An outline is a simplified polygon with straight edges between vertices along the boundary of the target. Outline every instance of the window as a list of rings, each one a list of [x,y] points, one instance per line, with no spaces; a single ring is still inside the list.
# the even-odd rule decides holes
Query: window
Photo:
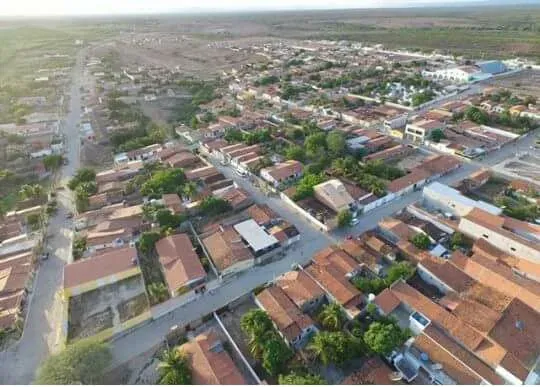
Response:
[[[517,250],[513,247],[511,247],[510,250],[514,252]]]
[[[487,234],[483,234],[482,236],[487,239],[489,239],[489,236]]]

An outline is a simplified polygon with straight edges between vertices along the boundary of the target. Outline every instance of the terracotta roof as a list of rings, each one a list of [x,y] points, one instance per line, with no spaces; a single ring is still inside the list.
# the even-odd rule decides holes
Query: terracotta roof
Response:
[[[189,358],[192,374],[193,384],[197,385],[246,385],[246,381],[228,353],[223,347],[219,338],[214,331],[209,331],[203,334],[199,335],[194,339],[188,342],[179,347],[178,350],[184,352]]]
[[[288,160],[288,161],[263,169],[265,171],[277,181],[280,181],[287,178],[292,175],[301,173],[303,170],[303,164],[298,161],[294,160]]]
[[[267,288],[257,295],[256,298],[284,336],[290,342],[301,334],[303,330],[313,325],[313,320],[306,314],[302,313],[300,309],[292,302],[281,288],[273,285]]]
[[[376,269],[376,266],[380,263],[381,259],[377,256],[372,254],[364,248],[364,243],[356,239],[346,239],[341,242],[340,246],[346,253],[352,257],[358,262],[363,265],[367,266],[372,271]]]
[[[501,262],[491,260],[482,255],[477,253],[470,258],[465,256],[457,257],[453,256],[451,262],[473,278],[480,282],[512,297],[517,297],[532,308],[540,312],[540,285],[538,282],[517,276],[510,267]]]
[[[400,305],[401,301],[395,296],[391,290],[387,288],[383,290],[380,294],[375,297],[374,302],[382,311],[386,315],[390,314],[394,310]]]
[[[332,245],[314,254],[312,260],[318,265],[322,267],[328,266],[332,266],[341,273],[344,278],[346,274],[355,272],[360,270],[360,265],[350,256],[346,252],[342,250],[338,247],[334,245]]]
[[[127,247],[128,248],[115,249],[112,251],[85,259],[69,264],[64,267],[64,288],[67,289],[117,274],[118,274],[138,266],[137,261],[137,252],[135,248]]]
[[[213,166],[206,166],[199,168],[188,171],[185,173],[186,177],[186,179],[191,181],[219,174],[219,171]]]
[[[445,373],[446,373],[459,384],[479,384],[483,378],[492,384],[504,384],[504,380],[500,377],[487,365],[470,352],[462,347],[454,340],[432,325],[425,329],[421,335],[417,336],[413,345],[423,352],[428,354],[430,360],[435,363],[441,364]]]
[[[174,155],[166,159],[166,163],[173,167],[185,167],[193,165],[201,161],[198,157],[190,152],[186,151],[187,152],[181,152]]]
[[[240,236],[231,225],[225,227],[220,227],[220,230],[203,239],[203,244],[207,250],[218,269],[222,271],[235,264],[243,261],[250,260],[254,258],[252,254],[242,241]]]
[[[476,281],[457,267],[453,265],[445,259],[440,259],[429,257],[430,258],[423,259],[420,264],[436,277],[448,286],[454,291],[459,293],[463,292],[472,286]],[[454,257],[460,252],[454,252]]]
[[[418,234],[418,232],[414,230],[401,220],[391,217],[387,217],[378,222],[378,226],[381,228],[389,231],[396,235],[399,239],[404,241],[408,241]]]
[[[205,277],[206,273],[192,244],[187,234],[177,234],[159,240],[156,244],[156,248],[166,281],[171,292],[173,292],[185,286],[189,283]]]
[[[462,164],[457,158],[447,155],[439,155],[427,159],[422,162],[421,167],[423,169],[430,173],[431,175],[444,174],[455,169]]]
[[[32,258],[33,254],[30,252],[19,254],[0,260],[0,299],[18,292],[24,289],[33,269]]]
[[[244,207],[248,204],[252,202],[252,199],[248,192],[241,188],[233,187],[220,193],[216,193],[215,196],[225,200],[231,205],[233,209],[238,209],[236,208]]]
[[[400,178],[394,180],[388,184],[387,189],[390,192],[395,193],[399,192],[408,187],[414,184],[416,184],[426,179],[432,175],[431,173],[427,171],[422,168],[415,168],[410,173]]]
[[[143,211],[143,206],[141,205],[134,205],[136,206],[122,207],[115,210],[110,214],[109,219],[120,219],[136,217],[141,217],[142,219]]]
[[[264,204],[255,204],[246,209],[249,215],[256,223],[260,225],[264,225],[270,223],[270,222],[279,218],[279,215],[271,209],[268,205]]]
[[[458,318],[440,306],[435,303],[415,289],[403,281],[397,281],[390,288],[395,296],[402,302],[408,305],[413,309],[421,313],[433,322],[440,326],[450,333],[453,337],[465,345],[466,347],[474,350],[483,340],[483,336],[475,330],[470,327]]]
[[[390,375],[395,371],[386,364],[386,363],[382,361],[380,357],[372,357],[363,363],[361,369],[354,372],[343,380],[340,384],[345,385],[379,385],[400,384],[404,384],[400,381],[394,381],[390,380]]]
[[[507,350],[512,355],[521,362],[524,367],[531,371],[540,353],[540,323],[540,314],[528,306],[518,299],[514,299],[504,311],[501,318],[489,333],[489,337]]]
[[[163,204],[170,210],[174,213],[177,214],[183,212],[185,208],[184,207],[180,198],[177,194],[163,194],[162,197]]]
[[[214,150],[220,149],[228,145],[228,143],[226,140],[222,139],[215,139],[217,140],[212,140],[205,142],[203,142],[203,146],[209,150],[210,152]]]
[[[343,275],[342,271],[338,269],[333,265],[320,266],[314,263],[306,268],[306,272],[321,285],[333,298],[353,315],[360,313],[358,307],[362,302],[362,293],[351,284]]]
[[[87,246],[93,246],[110,243],[117,239],[121,239],[124,240],[130,236],[132,232],[122,229],[116,229],[112,231],[102,232],[89,232],[86,237],[87,242]]]
[[[297,307],[302,308],[306,303],[322,296],[324,292],[316,283],[316,282],[303,271],[291,271],[280,276],[276,283],[296,305]]]

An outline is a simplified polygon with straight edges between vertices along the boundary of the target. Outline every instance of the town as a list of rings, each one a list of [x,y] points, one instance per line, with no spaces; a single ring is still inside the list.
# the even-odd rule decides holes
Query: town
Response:
[[[24,81],[31,85],[16,96],[0,99],[0,186],[0,383],[71,384],[70,380],[88,384],[540,384],[540,186],[540,66],[525,58],[477,59],[435,52],[420,52],[351,41],[267,39],[212,42],[206,48],[221,63],[217,77],[204,77],[161,61],[126,61],[108,44],[89,44],[82,39],[68,42],[57,52],[39,53],[40,70]],[[169,49],[180,40],[176,34],[121,34],[124,50]],[[78,347],[94,355],[86,370],[75,376],[58,376],[57,367],[71,368],[69,353]]]

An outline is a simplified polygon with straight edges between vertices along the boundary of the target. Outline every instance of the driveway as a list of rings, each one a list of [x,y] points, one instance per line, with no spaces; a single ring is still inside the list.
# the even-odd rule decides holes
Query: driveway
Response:
[[[58,191],[58,213],[50,219],[47,233],[50,237],[46,244],[46,250],[50,252],[50,259],[40,262],[37,271],[33,290],[30,294],[30,302],[22,336],[18,343],[6,351],[0,353],[0,384],[31,384],[35,377],[35,373],[39,366],[49,355],[60,347],[58,341],[62,315],[62,304],[58,294],[62,287],[63,269],[64,265],[71,260],[72,223],[66,219],[66,214],[72,211],[73,206],[70,193],[66,191]],[[70,112],[66,118],[66,123],[64,129],[66,136],[66,148],[69,164],[61,170],[61,179],[69,179],[79,166],[79,137],[77,125],[80,117],[80,97],[78,80],[82,71],[80,54],[73,75],[74,81],[71,89],[70,106]]]

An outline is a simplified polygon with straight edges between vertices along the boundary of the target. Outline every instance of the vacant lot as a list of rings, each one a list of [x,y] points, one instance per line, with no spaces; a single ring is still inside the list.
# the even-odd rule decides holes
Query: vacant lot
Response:
[[[540,98],[540,71],[532,69],[498,79],[492,82],[492,85],[509,89],[513,94],[520,95],[531,95]]]

